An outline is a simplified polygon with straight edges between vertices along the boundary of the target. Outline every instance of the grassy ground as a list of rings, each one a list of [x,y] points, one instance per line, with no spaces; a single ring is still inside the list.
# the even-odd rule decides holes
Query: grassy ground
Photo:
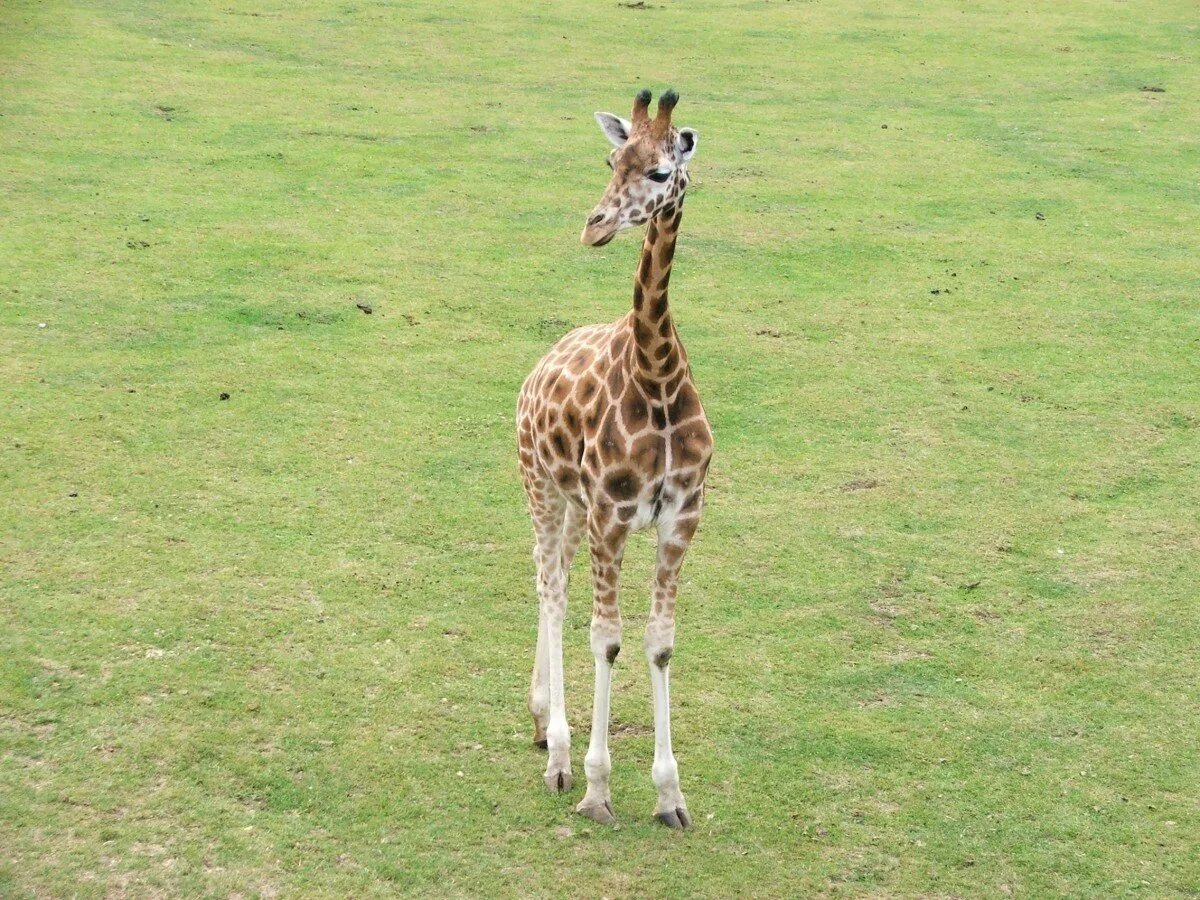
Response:
[[[1200,33],[1191,3],[821,3],[792,0],[502,3],[238,0],[80,5],[7,1],[0,19],[0,895],[300,894],[616,895],[1196,895],[1200,890],[1200,683],[1198,206]],[[636,237],[586,251],[576,236],[608,175],[593,109],[626,110],[641,85],[681,90],[677,120],[702,134],[673,286],[678,320],[718,439],[706,520],[686,567],[674,677],[676,754],[697,828],[683,836],[651,824],[649,677],[637,652],[623,655],[614,690],[616,831],[594,826],[544,790],[523,704],[535,632],[530,535],[515,467],[513,408],[518,383],[568,326],[616,318],[629,306]],[[587,582],[576,577],[567,638],[568,697],[579,769],[591,710]],[[630,647],[646,618],[649,540],[631,547],[624,606]]]

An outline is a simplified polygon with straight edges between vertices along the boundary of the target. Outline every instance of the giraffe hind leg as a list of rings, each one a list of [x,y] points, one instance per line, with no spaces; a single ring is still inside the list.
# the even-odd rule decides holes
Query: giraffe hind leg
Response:
[[[572,564],[587,528],[586,515],[585,511],[573,503],[568,503],[565,518],[562,559],[562,568],[569,581],[569,575]]]
[[[549,684],[543,673],[542,661],[547,651],[546,616],[542,614],[539,601],[539,620],[536,651],[528,704],[534,723],[533,744],[543,750],[549,748],[546,732],[549,716]],[[564,579],[569,585],[569,572],[586,528],[586,513],[572,504],[567,504],[563,529],[561,564]]]
[[[544,675],[542,663],[546,650],[546,631],[544,617],[541,612],[539,602],[539,618],[535,656],[527,705],[533,721],[534,730],[533,744],[544,751],[548,745],[546,733],[549,714],[549,697],[548,684]]]
[[[539,637],[530,694],[530,708],[535,724],[535,742],[545,741],[548,757],[544,781],[551,790],[568,791],[572,784],[570,757],[570,734],[566,716],[563,676],[562,635],[567,603],[566,576],[563,566],[567,502],[554,487],[543,482],[539,485],[535,482],[527,484],[536,537],[534,554],[537,567],[537,590],[539,602]]]
[[[531,472],[525,472],[525,486],[535,533],[534,558],[537,567],[538,625],[536,646],[527,706],[533,720],[534,731],[533,744],[543,750],[548,748],[547,730],[550,716],[550,689],[548,663],[547,630],[548,613],[544,595],[549,573],[543,571],[547,545],[559,540],[565,525],[564,509],[560,503],[553,502],[553,494],[544,481]]]

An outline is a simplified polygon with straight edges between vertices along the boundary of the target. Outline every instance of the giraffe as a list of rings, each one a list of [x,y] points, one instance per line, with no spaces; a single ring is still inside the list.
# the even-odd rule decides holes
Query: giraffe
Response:
[[[636,275],[631,312],[613,323],[578,328],[564,336],[535,367],[520,389],[517,412],[519,462],[535,533],[539,625],[528,706],[534,721],[534,743],[549,751],[544,781],[553,792],[571,789],[570,737],[564,699],[562,644],[569,570],[584,535],[588,537],[594,593],[590,640],[596,667],[590,744],[583,763],[588,788],[576,811],[605,825],[615,822],[610,793],[609,708],[613,667],[623,641],[617,586],[628,534],[651,526],[657,530],[657,561],[644,647],[650,670],[655,724],[655,749],[651,775],[658,794],[654,815],[667,826],[682,829],[691,825],[671,745],[668,668],[674,647],[677,585],[682,562],[699,522],[713,440],[668,303],[668,285],[688,178],[686,166],[697,146],[697,132],[670,124],[678,95],[670,90],[660,97],[655,118],[649,117],[650,91],[637,93],[630,121],[608,113],[595,113],[602,131],[615,148],[607,156],[612,178],[580,235],[584,246],[604,246],[621,230],[648,222]]]

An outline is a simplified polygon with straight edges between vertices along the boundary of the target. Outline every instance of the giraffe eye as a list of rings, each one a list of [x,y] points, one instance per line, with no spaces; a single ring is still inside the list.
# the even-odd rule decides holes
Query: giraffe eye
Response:
[[[647,174],[647,177],[652,181],[660,183],[665,182],[670,177],[671,173],[668,169],[668,171],[652,171]]]

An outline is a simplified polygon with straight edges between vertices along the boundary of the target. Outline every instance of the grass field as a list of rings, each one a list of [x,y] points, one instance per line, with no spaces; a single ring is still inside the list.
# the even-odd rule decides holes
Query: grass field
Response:
[[[857,896],[1200,895],[1200,268],[1200,26],[1193,3],[811,2],[792,0],[501,3],[411,2],[3,2],[0,26],[0,896],[300,895]],[[696,828],[681,836],[652,823],[649,675],[638,651],[621,656],[613,690],[615,831],[584,820],[545,788],[524,705],[536,627],[531,540],[515,463],[514,394],[535,360],[569,326],[617,318],[629,307],[637,237],[589,251],[577,234],[609,175],[593,109],[626,113],[637,87],[680,90],[676,121],[701,133],[671,297],[717,440],[705,521],[684,571],[673,682],[676,756]],[[567,692],[579,772],[590,718],[589,588],[578,565],[566,635]],[[647,537],[630,544],[623,605],[628,646],[640,648],[651,556]]]

